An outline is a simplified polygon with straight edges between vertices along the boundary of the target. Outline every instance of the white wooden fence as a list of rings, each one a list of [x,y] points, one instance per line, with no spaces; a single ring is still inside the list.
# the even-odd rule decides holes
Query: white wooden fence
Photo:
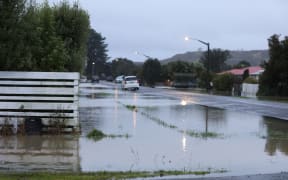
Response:
[[[79,81],[80,77],[79,73],[53,72],[23,72],[1,71],[0,72],[0,123],[7,119],[15,121],[15,120],[19,123],[28,117],[39,117],[44,125],[48,125],[48,120],[52,118],[65,118],[67,126],[71,126],[74,128],[79,129],[79,118],[78,105],[79,99],[78,95],[79,87]]]

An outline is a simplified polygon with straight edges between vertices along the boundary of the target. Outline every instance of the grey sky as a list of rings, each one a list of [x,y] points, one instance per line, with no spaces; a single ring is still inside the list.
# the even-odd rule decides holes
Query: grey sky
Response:
[[[112,58],[123,57],[136,61],[144,61],[145,57],[133,53],[137,51],[159,59],[164,59],[179,53],[184,53],[188,51],[194,51],[200,48],[206,51],[206,46],[196,41],[183,41],[186,35],[205,41],[210,42],[212,48],[219,48],[233,50],[242,50],[268,49],[267,40],[272,34],[277,34],[288,35],[288,13],[287,9],[288,5],[288,0],[184,0],[79,0],[81,7],[87,10],[90,15],[91,25],[94,29],[105,37],[108,45],[108,55]],[[50,0],[50,2],[57,2],[57,0]],[[76,0],[68,0],[73,2]]]

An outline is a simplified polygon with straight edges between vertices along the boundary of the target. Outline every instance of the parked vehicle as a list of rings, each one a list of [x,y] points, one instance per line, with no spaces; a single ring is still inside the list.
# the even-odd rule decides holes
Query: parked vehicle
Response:
[[[125,75],[119,75],[121,76],[117,76],[115,79],[115,83],[122,83],[124,76]]]
[[[139,90],[139,84],[138,80],[136,76],[126,76],[123,78],[122,85],[122,89],[127,90]]]

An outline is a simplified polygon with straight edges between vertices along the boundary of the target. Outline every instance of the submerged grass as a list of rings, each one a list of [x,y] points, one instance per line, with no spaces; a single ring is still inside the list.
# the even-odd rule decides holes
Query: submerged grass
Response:
[[[169,124],[162,120],[158,118],[152,116],[147,113],[143,112],[141,112],[141,115],[145,116],[151,120],[164,127],[173,129],[177,129],[178,127],[172,124]]]
[[[186,131],[180,130],[179,131],[179,132],[184,133],[185,133],[190,136],[192,137],[203,138],[216,138],[223,137],[223,134],[216,133],[212,132],[198,132],[191,130]]]
[[[137,107],[134,105],[125,105],[126,108],[133,111],[137,111]]]
[[[223,136],[223,134],[216,133],[212,132],[198,132],[191,130],[185,130],[185,131],[180,129],[176,126],[175,125],[166,123],[163,119],[162,121],[161,119],[151,115],[148,113],[143,111],[142,110],[140,114],[153,121],[157,123],[157,124],[166,128],[168,128],[176,130],[181,133],[185,133],[184,132],[188,135],[192,137],[201,138],[222,138]],[[134,105],[126,105],[120,102],[117,103],[119,103],[126,107],[127,109],[138,112],[137,107]],[[147,107],[146,108],[147,110]]]
[[[100,140],[104,138],[119,138],[123,137],[128,138],[131,136],[129,134],[119,135],[109,134],[105,134],[101,131],[96,129],[94,129],[89,133],[87,134],[87,138],[92,139],[96,141]]]
[[[211,170],[205,171],[167,171],[161,170],[159,171],[150,172],[146,171],[129,171],[123,172],[121,171],[117,172],[113,172],[103,171],[92,173],[57,173],[41,172],[29,173],[31,172],[19,173],[10,173],[12,172],[6,173],[0,173],[0,179],[3,180],[40,180],[38,179],[45,180],[60,180],[64,179],[75,180],[112,180],[137,178],[160,177],[166,176],[183,175],[204,175],[212,173],[223,173],[228,172],[224,170],[212,171]]]

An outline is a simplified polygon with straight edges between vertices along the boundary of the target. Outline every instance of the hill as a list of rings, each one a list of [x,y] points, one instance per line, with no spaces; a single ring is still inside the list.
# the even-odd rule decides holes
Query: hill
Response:
[[[252,50],[248,51],[230,51],[230,53],[231,57],[227,60],[227,64],[230,65],[234,65],[243,60],[244,60],[250,63],[252,66],[259,65],[264,61],[268,61],[269,59],[269,54],[268,50]],[[196,51],[194,52],[187,52],[183,54],[177,54],[171,57],[171,58],[160,60],[161,64],[166,64],[170,62],[179,60],[191,63],[196,61],[200,60],[201,57],[203,52],[201,51]]]

